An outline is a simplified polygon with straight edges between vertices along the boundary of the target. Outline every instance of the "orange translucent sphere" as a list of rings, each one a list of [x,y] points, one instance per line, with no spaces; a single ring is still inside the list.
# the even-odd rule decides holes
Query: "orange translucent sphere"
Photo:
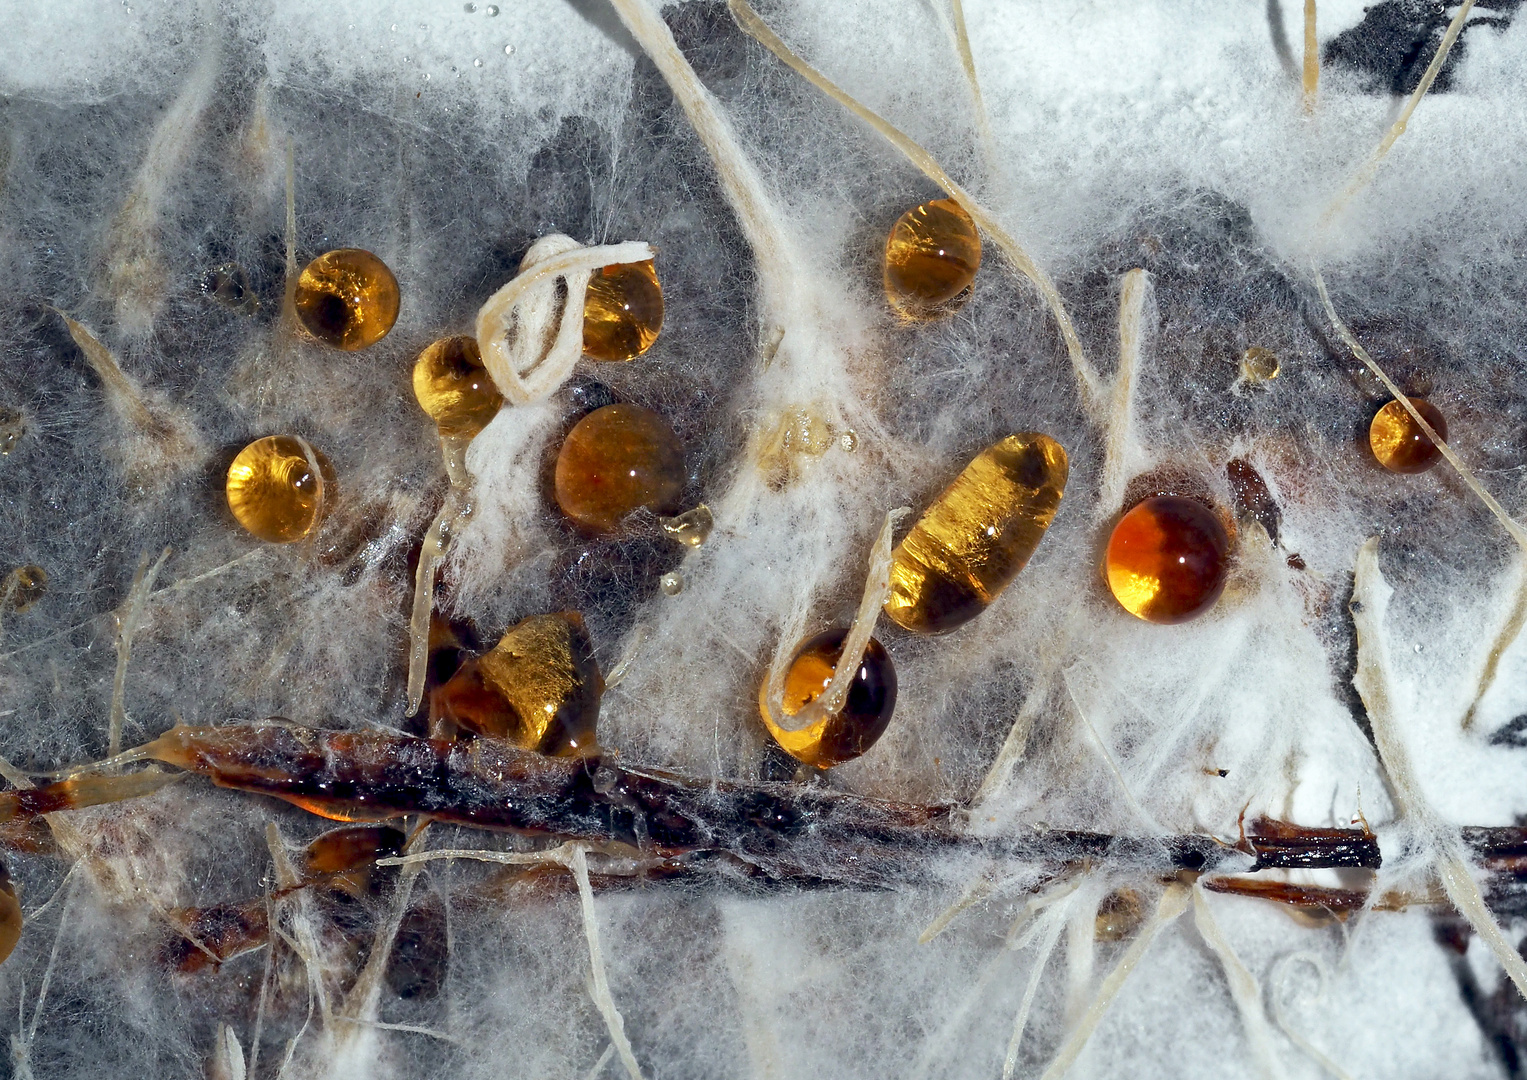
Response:
[[[639,263],[609,265],[595,271],[590,278],[585,295],[583,345],[585,355],[597,361],[616,362],[629,361],[646,352],[657,340],[665,314],[661,286],[652,260]]]
[[[1217,601],[1225,585],[1229,564],[1229,537],[1223,524],[1211,510],[1196,500],[1174,496],[1149,497],[1125,514],[1114,528],[1106,553],[1106,575],[1111,592],[1123,607],[1138,618],[1155,623],[1168,624],[1186,622],[1206,612]]]
[[[677,508],[686,480],[683,448],[671,426],[660,415],[639,406],[621,403],[599,408],[578,422],[567,435],[556,460],[554,475],[554,495],[559,506],[575,523],[592,532],[614,532],[626,516],[643,507],[658,513],[672,513]]]
[[[784,750],[803,763],[824,769],[862,755],[882,736],[890,721],[897,697],[897,680],[894,666],[882,645],[871,637],[841,710],[799,730],[786,730],[773,723],[767,701],[767,682],[760,690],[760,709],[766,728]],[[836,628],[809,639],[800,648],[785,676],[782,698],[782,711],[786,717],[794,716],[825,692],[832,680],[849,630]]]
[[[1441,458],[1441,452],[1416,422],[1400,401],[1394,399],[1380,409],[1370,424],[1369,443],[1375,458],[1389,471],[1400,473],[1419,473],[1432,467]],[[1444,417],[1437,408],[1424,399],[1410,398],[1410,403],[1443,440],[1447,440],[1447,427]]]
[[[375,254],[359,249],[337,249],[312,260],[299,276],[294,295],[296,313],[306,330],[320,341],[346,351],[363,349],[378,342],[391,330],[399,314],[400,296],[398,284],[390,269]]]
[[[939,199],[920,205],[898,219],[888,237],[885,251],[884,286],[889,305],[905,318],[926,319],[952,311],[973,281],[981,261],[981,242],[975,223],[961,206],[953,200]]]

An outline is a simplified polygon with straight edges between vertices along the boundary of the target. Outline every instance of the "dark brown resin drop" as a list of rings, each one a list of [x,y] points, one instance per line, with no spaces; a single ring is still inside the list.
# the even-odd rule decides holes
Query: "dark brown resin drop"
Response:
[[[897,681],[894,666],[882,645],[871,637],[841,711],[798,731],[785,730],[772,721],[767,702],[767,682],[760,692],[760,709],[765,725],[782,748],[800,762],[824,769],[862,755],[882,736],[892,718],[897,694]],[[834,675],[849,630],[835,629],[816,636],[803,643],[785,676],[781,709],[786,717],[794,716],[824,692]]]
[[[1193,499],[1176,496],[1161,496],[1144,500],[1121,518],[1110,537],[1106,558],[1107,581],[1114,596],[1125,609],[1142,620],[1163,624],[1180,623],[1194,618],[1211,608],[1224,588],[1229,566],[1229,536],[1224,526],[1210,509]]]
[[[1441,458],[1441,452],[1398,400],[1393,400],[1380,409],[1371,422],[1369,432],[1369,445],[1376,459],[1389,471],[1404,474],[1420,473],[1429,469]],[[1445,442],[1448,433],[1444,416],[1429,402],[1420,398],[1410,398],[1410,403]]]

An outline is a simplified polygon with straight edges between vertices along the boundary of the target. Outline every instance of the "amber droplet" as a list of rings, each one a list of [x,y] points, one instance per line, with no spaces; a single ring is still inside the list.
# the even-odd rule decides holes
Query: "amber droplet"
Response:
[[[360,249],[340,249],[325,253],[309,263],[299,276],[294,296],[297,315],[306,329],[318,340],[347,351],[363,349],[378,342],[391,330],[398,316],[400,301],[398,284],[390,269],[375,255]]]
[[[0,963],[4,962],[14,949],[19,940],[23,927],[23,913],[7,868],[4,864],[0,861]]]
[[[8,573],[0,587],[0,610],[8,609],[19,613],[27,610],[45,595],[49,577],[42,567],[32,564],[14,568]]]
[[[252,314],[258,310],[259,305],[257,296],[251,288],[244,270],[237,263],[226,263],[209,271],[203,276],[200,286],[204,295],[226,307],[241,314]]]
[[[1376,459],[1389,471],[1400,473],[1419,473],[1432,467],[1441,458],[1441,452],[1398,400],[1392,400],[1380,409],[1371,422],[1369,433],[1369,445]],[[1420,398],[1409,398],[1410,402],[1442,439],[1447,440],[1447,427],[1444,417],[1430,402]]]
[[[1223,524],[1211,510],[1196,500],[1178,496],[1159,496],[1142,501],[1123,516],[1113,530],[1106,553],[1107,582],[1114,596],[1127,611],[1143,620],[1164,625],[1189,621],[1211,608],[1224,588],[1229,566],[1229,537]]]
[[[708,505],[702,504],[677,516],[660,518],[660,525],[668,536],[689,547],[700,547],[708,538],[714,526],[714,517]]]
[[[894,666],[882,645],[871,637],[841,711],[796,732],[779,727],[771,719],[767,701],[767,680],[760,690],[760,709],[766,728],[784,750],[799,761],[820,768],[828,768],[862,755],[879,739],[888,726],[896,703],[897,681]],[[801,646],[785,675],[781,708],[785,716],[794,716],[823,693],[833,678],[849,630],[837,629],[814,636]]]
[[[566,436],[555,463],[554,490],[556,501],[565,514],[579,525],[594,532],[614,532],[629,513],[644,507],[659,513],[672,513],[685,486],[684,451],[671,426],[659,414],[632,404],[615,404],[598,409],[579,421]]]
[[[593,360],[611,362],[628,361],[646,352],[657,339],[663,322],[664,308],[662,292],[653,261],[606,266],[592,273],[585,295],[583,352]]]
[[[496,415],[503,399],[484,366],[476,339],[465,334],[437,340],[421,352],[413,368],[412,379],[414,393],[422,409],[434,420],[443,436],[475,437]]]
[[[19,411],[8,407],[0,407],[0,457],[8,456],[26,432],[25,416]]]
[[[407,839],[401,830],[387,825],[365,824],[338,828],[323,833],[308,844],[306,851],[306,867],[309,875],[329,875],[328,886],[358,898],[370,891],[371,869],[377,859],[398,855]]]
[[[231,512],[243,527],[258,538],[275,543],[293,542],[307,536],[321,517],[334,486],[333,470],[326,458],[303,439],[278,434],[257,440],[243,448],[227,470],[226,495]],[[309,452],[318,467],[316,474],[309,459]]]
[[[262,899],[197,908],[175,908],[166,912],[168,921],[180,931],[163,949],[161,957],[168,965],[185,974],[190,974],[210,967],[214,969],[222,963],[267,944],[269,937],[267,901]]]
[[[1267,382],[1277,377],[1280,371],[1280,363],[1276,354],[1269,349],[1259,346],[1251,346],[1244,351],[1241,360],[1241,370],[1244,377],[1251,382]]]
[[[599,701],[605,688],[582,617],[571,611],[529,617],[512,627],[491,651],[463,663],[446,684],[433,692],[440,715],[467,730],[545,754],[573,756],[594,750]]]
[[[1056,514],[1068,476],[1068,459],[1063,447],[1041,432],[1011,435],[980,453],[940,495],[895,548],[890,571],[890,595],[883,610],[901,627],[918,633],[941,633],[954,629],[978,615],[1016,577],[1039,544]]]
[[[1237,512],[1242,516],[1251,518],[1261,524],[1274,544],[1278,543],[1281,518],[1281,511],[1262,476],[1246,458],[1236,458],[1227,463],[1227,479]]]
[[[927,202],[901,216],[890,231],[885,250],[884,286],[891,308],[906,318],[927,319],[954,309],[956,299],[971,286],[981,261],[981,239],[972,218],[954,200],[942,199]]]
[[[1098,940],[1112,942],[1120,941],[1132,935],[1144,920],[1146,914],[1144,900],[1137,890],[1127,887],[1121,887],[1107,894],[1100,903],[1095,918],[1095,935]]]

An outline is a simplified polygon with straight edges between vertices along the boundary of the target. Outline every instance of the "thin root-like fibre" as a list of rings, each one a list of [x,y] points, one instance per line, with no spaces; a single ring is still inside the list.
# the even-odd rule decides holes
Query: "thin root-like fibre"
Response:
[[[1015,1074],[1020,1050],[1028,1019],[1045,970],[1067,920],[1067,904],[1062,904],[1045,914],[1036,926],[1040,931],[1040,946],[1036,953],[1022,1000],[1016,1014],[1003,1065],[1002,1080],[1011,1080]]]
[[[1243,1027],[1261,1072],[1270,1080],[1280,1080],[1285,1074],[1275,1052],[1266,1015],[1262,1007],[1261,989],[1255,978],[1240,959],[1217,922],[1200,882],[1195,882],[1192,891],[1195,924],[1201,936],[1218,958],[1241,1018]]]
[[[1303,106],[1306,115],[1312,115],[1316,109],[1320,71],[1320,61],[1317,34],[1317,7],[1316,0],[1304,0],[1304,32],[1302,82]]]
[[[127,599],[118,617],[118,632],[116,642],[117,659],[109,719],[108,740],[109,756],[115,758],[121,753],[122,728],[126,719],[125,700],[125,684],[131,649],[132,640],[141,622],[146,601],[152,593],[160,570],[171,553],[171,548],[167,546],[150,566],[147,553],[142,555]]]

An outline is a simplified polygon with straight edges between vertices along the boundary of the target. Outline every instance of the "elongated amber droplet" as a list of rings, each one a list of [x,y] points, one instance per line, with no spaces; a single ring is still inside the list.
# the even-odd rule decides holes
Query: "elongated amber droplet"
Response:
[[[952,630],[978,615],[1016,577],[1038,546],[1057,511],[1068,476],[1068,457],[1060,445],[1043,433],[1023,433],[1007,437],[979,454],[932,504],[894,550],[890,572],[890,595],[884,607],[886,615],[903,628],[920,633],[940,633]]]
[[[885,252],[884,285],[889,304],[900,316],[924,320],[954,309],[954,301],[971,286],[981,261],[981,241],[974,222],[959,204],[946,198],[927,202],[901,216],[890,231]]]
[[[583,351],[591,359],[610,362],[629,361],[649,350],[660,333],[664,315],[662,291],[652,260],[639,263],[619,264],[603,267],[591,276],[585,295]]]
[[[1177,496],[1159,496],[1142,501],[1123,516],[1113,530],[1106,553],[1107,582],[1114,596],[1128,612],[1146,621],[1162,624],[1181,623],[1197,617],[1213,606],[1224,588],[1229,566],[1229,536],[1222,522],[1208,507],[1194,499]]]
[[[882,735],[890,722],[898,692],[895,668],[882,645],[871,637],[841,711],[796,732],[779,727],[771,719],[767,701],[767,681],[760,691],[760,709],[766,728],[784,750],[800,762],[825,769],[864,754]],[[837,629],[814,636],[801,646],[785,676],[781,709],[786,716],[794,716],[823,693],[833,678],[849,630]]]
[[[1369,431],[1369,445],[1376,459],[1389,471],[1408,474],[1422,472],[1432,467],[1441,458],[1441,452],[1397,399],[1382,407],[1372,420]],[[1409,398],[1411,403],[1443,440],[1447,440],[1447,426],[1443,415],[1428,401],[1418,398]]]
[[[614,532],[627,515],[644,507],[661,514],[675,511],[685,483],[683,448],[670,425],[660,415],[638,406],[620,403],[595,410],[576,424],[566,436],[554,467],[554,495],[559,506],[576,524],[595,532]]]
[[[407,839],[402,831],[390,825],[364,824],[344,827],[325,832],[309,843],[306,850],[306,869],[309,874],[328,876],[327,886],[357,898],[370,892],[373,865],[378,858],[398,855]]]
[[[23,927],[23,913],[7,868],[0,862],[0,963],[4,962],[14,949],[19,940]]]
[[[49,576],[41,566],[32,564],[13,568],[0,583],[0,610],[9,610],[19,613],[27,610],[45,595]]]
[[[321,517],[334,483],[332,468],[326,458],[303,440],[283,434],[259,439],[243,448],[229,467],[226,483],[226,497],[231,511],[242,526],[258,538],[275,543],[293,542],[308,535]],[[308,456],[309,451],[319,467],[315,474]]]
[[[474,733],[545,754],[573,756],[594,750],[599,701],[605,688],[583,620],[578,613],[569,611],[528,617],[510,629],[492,650],[464,663],[446,684],[435,691],[435,705],[441,716]]]
[[[400,301],[398,283],[389,268],[375,255],[360,249],[337,249],[315,258],[299,275],[294,297],[297,315],[305,328],[318,340],[346,351],[363,349],[378,342],[391,330],[398,316]]]
[[[484,366],[476,339],[465,334],[437,340],[421,352],[413,368],[412,379],[414,393],[422,409],[434,420],[443,436],[475,437],[496,415],[503,399]]]

